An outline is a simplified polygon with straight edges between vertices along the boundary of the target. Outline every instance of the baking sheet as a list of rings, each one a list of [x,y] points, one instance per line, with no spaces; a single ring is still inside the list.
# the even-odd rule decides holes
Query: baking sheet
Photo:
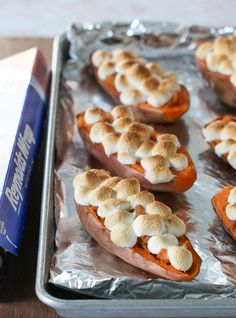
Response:
[[[71,43],[70,59],[64,66],[57,126],[57,166],[55,176],[55,212],[57,227],[56,240],[57,250],[52,261],[50,282],[65,288],[98,297],[117,298],[215,298],[235,297],[236,244],[222,228],[213,211],[209,198],[223,186],[229,183],[235,185],[235,171],[224,163],[211,152],[201,134],[201,127],[217,115],[225,113],[235,115],[232,110],[220,104],[211,90],[204,82],[195,67],[193,50],[200,41],[221,34],[234,33],[234,28],[209,29],[194,27],[188,28],[170,24],[141,23],[135,20],[131,25],[117,25],[105,24],[73,26],[68,30],[68,37]],[[190,153],[197,167],[198,179],[192,188],[184,194],[157,194],[157,198],[170,206],[177,215],[184,219],[187,225],[187,235],[203,261],[200,274],[194,281],[182,283],[150,278],[149,274],[129,265],[100,248],[81,227],[74,205],[72,182],[73,178],[78,172],[88,167],[97,167],[101,165],[88,155],[77,131],[75,120],[75,115],[95,103],[108,111],[115,104],[97,85],[87,64],[89,54],[96,48],[112,49],[115,47],[123,47],[135,50],[144,57],[159,63],[167,70],[176,70],[180,80],[189,90],[191,97],[191,106],[189,112],[175,124],[155,126],[162,131],[175,133]]]

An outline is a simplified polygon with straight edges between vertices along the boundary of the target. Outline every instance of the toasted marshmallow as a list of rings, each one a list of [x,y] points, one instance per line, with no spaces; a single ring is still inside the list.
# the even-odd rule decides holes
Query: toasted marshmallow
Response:
[[[121,49],[115,49],[112,53],[112,57],[114,62],[117,63],[123,60],[132,59],[136,59],[137,57],[137,55],[133,52]]]
[[[173,71],[168,71],[170,72],[165,72],[163,75],[163,79],[171,79],[177,81],[178,80],[177,73]]]
[[[103,187],[99,187],[91,191],[89,195],[89,203],[94,206],[98,206],[108,199],[115,198],[116,198],[116,191],[109,187],[101,186]]]
[[[225,211],[228,218],[232,221],[236,221],[236,203],[232,203],[234,204],[229,204],[226,206],[226,210]]]
[[[170,234],[163,234],[165,235],[155,236],[151,237],[148,241],[148,245],[147,246],[149,251],[153,254],[158,254],[160,253],[162,249],[166,249],[171,246],[176,246],[178,245],[178,241],[176,237],[174,235]]]
[[[151,214],[157,214],[165,218],[171,215],[172,211],[168,206],[163,203],[159,201],[154,201],[150,203],[149,203],[146,208],[146,213]]]
[[[127,211],[121,211],[113,214],[107,215],[105,219],[104,225],[111,231],[113,227],[119,224],[132,224],[134,220],[135,216],[135,214]]]
[[[159,85],[159,81],[156,77],[152,76],[150,76],[143,81],[140,86],[140,91],[145,94],[148,95],[154,93],[158,90]]]
[[[233,51],[233,47],[231,41],[228,37],[220,37],[216,38],[213,44],[214,52],[219,55],[226,54],[224,55],[228,55]]]
[[[91,189],[91,188],[81,186],[77,185],[75,188],[74,195],[76,203],[82,205],[89,205],[89,201],[88,199]]]
[[[134,133],[127,132],[122,134],[118,142],[118,151],[121,152],[128,151],[131,153],[135,153],[140,146],[142,142],[142,140],[140,136],[138,134]]]
[[[164,73],[164,71],[162,67],[158,64],[152,63],[148,63],[145,65],[148,70],[150,70],[151,74],[156,76],[158,77],[162,77]]]
[[[104,120],[105,116],[105,112],[101,108],[93,106],[91,106],[86,110],[84,118],[86,123],[89,124],[94,124],[99,121]]]
[[[212,51],[213,51],[213,43],[211,42],[206,42],[202,43],[197,49],[196,52],[196,56],[199,60],[200,59],[204,60],[208,54],[209,53]]]
[[[215,140],[221,139],[221,133],[225,125],[224,121],[220,120],[216,120],[209,124],[205,127],[204,127],[202,132],[207,142],[211,142]]]
[[[146,208],[147,205],[155,200],[155,198],[153,194],[147,191],[142,191],[130,196],[126,199],[131,203],[131,208],[135,208],[137,206],[143,206],[141,207]]]
[[[175,147],[180,148],[181,144],[180,144],[179,140],[176,135],[172,134],[162,134],[158,136],[157,135],[157,140],[158,142],[163,141],[168,141],[172,142],[177,146]]]
[[[224,75],[232,75],[234,73],[234,69],[233,62],[230,60],[226,60],[222,62],[221,62],[218,67],[218,72],[219,72]]]
[[[229,35],[228,38],[231,43],[231,44],[235,50],[236,48],[236,35],[232,34],[234,35]]]
[[[235,51],[231,54],[230,58],[233,64],[234,70],[235,70],[233,74],[234,76],[236,69],[236,43],[235,46]]]
[[[116,184],[122,179],[118,177],[111,177],[109,178],[104,180],[100,185],[100,186],[104,186],[113,188],[117,185]]]
[[[172,141],[168,141],[162,140],[159,142],[153,147],[152,152],[153,155],[158,155],[166,158],[167,159],[171,158],[171,157],[175,156],[177,150],[177,146]]]
[[[103,50],[96,50],[92,55],[92,63],[93,63],[95,67],[99,67],[103,62],[107,62],[111,60],[111,58],[112,58],[110,53]]]
[[[138,157],[144,159],[142,158],[147,158],[151,156],[152,152],[152,148],[154,147],[155,143],[153,140],[149,139],[145,140],[144,141],[137,150],[135,154]]]
[[[100,185],[103,181],[109,178],[110,178],[110,176],[109,172],[101,169],[91,169],[89,170],[84,172],[78,175],[74,178],[73,183],[74,188],[78,187],[76,186],[81,186],[90,188],[91,189],[95,188]]]
[[[174,177],[168,167],[156,167],[152,169],[145,171],[144,177],[151,183],[153,184],[164,183],[170,182],[173,178]]]
[[[109,133],[113,132],[113,130],[112,126],[108,124],[103,122],[100,122],[93,125],[90,131],[90,138],[93,143],[102,143],[103,140],[105,135]]]
[[[179,90],[179,85],[178,81],[174,79],[169,77],[170,78],[165,78],[160,81],[160,84],[158,90],[164,94],[166,94],[170,93],[172,95],[174,92]]]
[[[126,117],[122,117],[114,120],[112,125],[113,125],[114,130],[120,133],[122,133],[128,131],[129,127],[129,126],[132,122],[132,120],[130,118]]]
[[[140,103],[145,102],[145,95],[140,92],[139,90],[135,89],[130,89],[125,91],[120,94],[120,99],[123,104],[128,105],[134,105]]]
[[[168,257],[171,264],[175,269],[185,272],[189,270],[191,267],[193,263],[193,257],[191,252],[183,246],[170,246],[168,249]]]
[[[180,171],[181,171],[187,168],[188,166],[188,161],[187,157],[183,154],[181,153],[177,153],[175,156],[170,158],[169,161],[171,165],[175,170]]]
[[[167,159],[161,156],[157,155],[153,156],[150,157],[146,158],[145,158],[140,161],[141,166],[146,170],[152,170],[156,168],[157,167],[169,167],[169,163]]]
[[[227,157],[227,159],[230,165],[236,170],[236,145],[233,145],[230,149],[229,153]]]
[[[206,62],[208,69],[214,72],[218,72],[219,70],[219,66],[226,61],[227,61],[227,56],[223,54],[216,54],[213,50],[213,52],[208,54],[206,57]]]
[[[145,80],[146,78],[150,77],[151,73],[145,66],[139,63],[132,65],[127,71],[126,73],[128,81],[135,87],[139,87],[141,81]]]
[[[236,203],[236,187],[235,187],[231,189],[229,193],[228,199],[228,203],[232,204]]]
[[[121,151],[123,152],[118,152],[117,156],[117,160],[121,163],[127,165],[134,164],[136,162],[137,158],[134,154],[129,152],[130,151]]]
[[[128,59],[121,61],[115,65],[115,70],[118,74],[116,75],[126,75],[127,72],[133,65],[138,64],[138,61],[134,59]]]
[[[104,62],[99,66],[98,71],[98,77],[102,80],[104,80],[109,76],[115,73],[115,64],[111,62]]]
[[[133,121],[134,119],[134,115],[132,110],[131,107],[120,105],[116,105],[118,106],[115,106],[111,112],[112,115],[114,119],[119,119],[117,118],[125,117],[129,118]]]
[[[105,134],[104,138],[103,138],[102,142],[104,149],[105,152],[107,156],[109,156],[117,152],[117,146],[120,136],[118,133],[110,132],[112,133]]]
[[[133,133],[135,133],[139,135],[143,140],[149,138],[152,133],[154,130],[154,128],[152,126],[140,123],[134,122],[128,126],[128,132]]]
[[[222,140],[231,139],[236,141],[236,122],[234,122],[232,121],[225,125],[225,126],[221,132],[221,135],[220,136]]]
[[[135,234],[133,230],[132,225],[128,224],[118,224],[112,228],[110,237],[112,242],[116,245],[120,247],[126,248],[127,247],[132,247],[136,244],[137,240],[137,236]]]
[[[228,139],[224,140],[220,142],[215,146],[214,150],[216,154],[220,157],[224,154],[228,153],[230,150],[232,146],[232,145],[236,144],[236,141],[235,141],[231,139]]]
[[[155,214],[153,215],[147,214],[143,214],[138,216],[137,216],[133,223],[133,227],[135,234],[139,237],[145,236],[146,235],[150,236],[159,235],[163,234],[166,230],[165,223],[160,215]]]
[[[132,87],[128,82],[125,74],[118,74],[115,76],[115,80],[114,83],[115,87],[118,92],[123,92],[127,90],[132,89]]]
[[[124,179],[119,182],[118,183],[115,187],[114,189],[117,191],[117,198],[121,199],[125,199],[129,196],[137,193],[140,192],[140,185],[139,181],[135,178],[131,178],[127,179]]]
[[[176,236],[177,237],[179,237],[185,234],[186,230],[186,226],[184,222],[177,216],[173,214],[171,214],[167,219],[166,217],[165,221],[167,228],[167,232]]]
[[[231,83],[235,86],[236,86],[236,72],[234,72],[232,76],[230,78]],[[235,68],[236,70],[236,66],[235,64]]]
[[[151,105],[155,107],[161,107],[165,104],[170,101],[172,97],[172,93],[169,92],[165,93],[161,92],[163,91],[157,90],[156,92],[149,95],[148,94],[147,102]]]
[[[109,215],[122,211],[129,210],[130,208],[130,202],[127,202],[129,201],[118,199],[112,198],[106,200],[98,206],[97,213],[100,217],[104,218]]]

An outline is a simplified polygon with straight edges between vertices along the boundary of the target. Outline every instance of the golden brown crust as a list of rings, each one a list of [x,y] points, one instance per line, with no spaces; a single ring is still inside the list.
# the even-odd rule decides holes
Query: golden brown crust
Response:
[[[194,165],[189,155],[181,146],[178,139],[175,135],[167,134],[162,135],[155,131],[153,127],[136,121],[130,123],[130,107],[126,110],[119,105],[114,108],[112,115],[105,112],[103,118],[99,121],[89,125],[85,120],[87,111],[78,115],[78,127],[82,137],[89,150],[95,157],[112,170],[113,173],[124,177],[128,173],[137,177],[141,180],[143,186],[147,188],[159,190],[163,184],[174,185],[177,192],[181,192],[186,190],[193,184],[196,179],[196,173]],[[122,131],[118,133],[113,131],[119,127]],[[162,191],[166,191],[165,186]],[[124,175],[121,172],[126,171]],[[121,125],[116,125],[120,123],[121,121]],[[97,127],[100,129],[93,129]],[[126,117],[128,113],[129,117]]]
[[[133,177],[137,178],[140,182],[143,188],[150,190],[164,192],[183,192],[188,190],[192,185],[196,179],[196,171],[192,160],[187,151],[182,148],[180,150],[188,159],[188,168],[181,172],[171,181],[167,183],[151,184],[144,176],[144,174],[135,169],[128,165],[124,165],[120,163],[114,155],[108,157],[104,152],[101,144],[93,144],[90,139],[88,135],[84,129],[80,129],[81,136],[84,141],[89,152],[96,158],[103,163],[106,168],[114,174],[118,175],[122,178],[126,178]]]
[[[123,248],[116,245],[110,240],[110,232],[101,221],[98,217],[93,207],[82,206],[78,204],[76,206],[78,215],[85,230],[104,248],[109,252],[117,256],[130,264],[150,273],[155,277],[160,277],[176,281],[186,281],[194,279],[198,274],[200,270],[201,262],[200,258],[193,248],[189,240],[184,236],[178,239],[181,245],[185,245],[188,250],[192,253],[193,263],[190,269],[186,272],[182,272],[173,268],[170,264],[168,260],[162,259],[158,259],[140,244],[140,239],[134,247],[130,248]]]
[[[137,116],[141,117],[143,121],[150,122],[164,123],[173,122],[180,118],[188,110],[190,102],[189,93],[183,85],[179,85],[179,90],[174,93],[172,97],[160,107],[155,107],[142,99],[140,91],[134,92],[127,92],[131,97],[137,101],[137,102],[132,105]],[[117,104],[121,103],[120,96],[120,92],[118,92],[115,86],[116,73],[109,76],[104,80],[101,80],[98,75],[98,69],[92,62],[90,57],[90,63],[93,69],[95,77],[97,81],[100,85],[113,99]],[[131,65],[127,68],[131,75],[131,81],[138,78],[140,82],[140,79],[149,81],[151,74],[145,66],[133,62],[132,60]],[[157,81],[153,79],[148,83],[148,88],[152,90],[157,83]],[[172,82],[174,78],[166,76],[166,80]],[[125,81],[126,86],[126,77],[121,81]],[[165,90],[166,95],[166,88],[162,88]],[[153,83],[155,81],[155,85]]]
[[[201,264],[201,260],[192,247],[189,241],[185,235],[186,230],[186,226],[182,220],[172,213],[171,209],[156,200],[153,194],[147,191],[141,191],[139,181],[135,178],[119,179],[112,177],[104,170],[92,169],[83,172],[76,176],[73,183],[74,189],[74,196],[77,206],[77,210],[83,226],[98,243],[112,253],[118,256],[131,264],[143,269],[143,266],[148,265],[145,269],[154,274],[158,273],[165,278],[177,278],[182,272],[182,278],[179,280],[189,280],[197,275]],[[131,257],[132,254],[140,262],[136,263]],[[87,198],[83,197],[84,193]],[[236,196],[233,194],[232,199]],[[87,189],[84,185],[88,185]]]
[[[228,124],[232,123],[236,126],[236,118],[232,116],[224,115],[217,117],[210,122],[206,124],[203,128],[203,134],[206,140],[210,146],[219,157],[227,163],[231,165],[235,170],[236,168],[236,162],[235,149],[236,140],[232,140],[231,137],[232,130],[235,131],[235,127],[234,126],[229,129],[226,129]],[[223,132],[227,135],[225,137],[229,136],[228,143],[229,141],[229,146],[231,143],[231,148],[225,152],[221,154],[217,153],[217,147],[222,141],[221,137]],[[212,126],[213,128],[213,138],[211,134],[207,139],[206,133],[204,131],[205,130]],[[216,137],[217,136],[218,137],[214,138],[214,133]],[[210,133],[212,134],[212,132],[210,129]],[[227,139],[223,140],[227,142]]]

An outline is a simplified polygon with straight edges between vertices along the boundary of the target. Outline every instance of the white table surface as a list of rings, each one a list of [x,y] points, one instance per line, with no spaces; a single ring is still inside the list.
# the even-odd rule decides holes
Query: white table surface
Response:
[[[236,25],[236,0],[0,0],[0,36],[54,36],[65,31],[68,24],[72,22],[119,21],[129,21],[135,18],[143,20],[176,22],[188,25],[192,24],[211,25]]]

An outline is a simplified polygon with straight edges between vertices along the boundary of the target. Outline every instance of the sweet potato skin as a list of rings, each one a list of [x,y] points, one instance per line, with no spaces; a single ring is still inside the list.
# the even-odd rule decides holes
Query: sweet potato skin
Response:
[[[119,176],[122,178],[126,178],[135,177],[139,180],[142,187],[148,190],[158,191],[163,192],[175,192],[173,193],[183,192],[187,190],[192,186],[195,181],[197,177],[196,170],[192,160],[187,151],[182,148],[181,152],[185,154],[188,159],[189,165],[185,170],[172,180],[170,182],[166,183],[152,184],[146,179],[142,173],[128,165],[122,165],[113,154],[109,158],[105,153],[102,144],[96,144],[92,143],[87,132],[83,128],[79,128],[80,134],[88,150],[92,155],[106,166],[106,168],[114,174]]]
[[[98,244],[114,255],[115,255],[122,259],[126,262],[132,265],[152,274],[154,278],[159,277],[165,278],[170,280],[179,281],[186,281],[191,280],[198,275],[200,270],[201,260],[197,253],[196,253],[187,237],[183,235],[182,240],[188,249],[192,252],[193,258],[193,264],[191,268],[186,272],[182,272],[175,269],[170,265],[166,265],[164,261],[158,260],[151,254],[146,251],[142,248],[136,246],[137,244],[132,248],[122,248],[117,246],[111,241],[110,236],[110,232],[103,224],[99,219],[96,214],[91,212],[87,206],[82,206],[76,203],[77,212],[81,222],[84,228]]]
[[[190,103],[190,99],[189,94],[185,87],[182,85],[180,85],[180,92],[176,92],[170,101],[164,105],[160,107],[154,107],[147,103],[139,103],[135,105],[132,105],[134,112],[136,116],[142,118],[142,121],[147,122],[160,123],[164,124],[165,123],[173,123],[181,117],[188,111]],[[121,102],[119,97],[120,93],[116,89],[114,83],[115,79],[114,75],[110,75],[104,80],[99,80],[97,68],[93,64],[90,57],[90,63],[92,67],[95,78],[98,83],[108,95],[110,95],[116,104],[120,104]]]
[[[211,85],[215,91],[216,94],[221,101],[228,106],[235,107],[236,107],[236,87],[232,84],[230,80],[230,76],[221,74],[222,73],[217,72],[213,72],[208,69],[205,60],[200,59],[196,57],[196,64],[203,76]]]
[[[224,228],[231,236],[235,241],[236,239],[236,221],[233,221],[229,219],[228,218],[225,211],[228,201],[227,203],[229,193],[233,186],[229,185],[224,188],[219,192],[212,197],[211,201],[216,214],[221,222]]]

